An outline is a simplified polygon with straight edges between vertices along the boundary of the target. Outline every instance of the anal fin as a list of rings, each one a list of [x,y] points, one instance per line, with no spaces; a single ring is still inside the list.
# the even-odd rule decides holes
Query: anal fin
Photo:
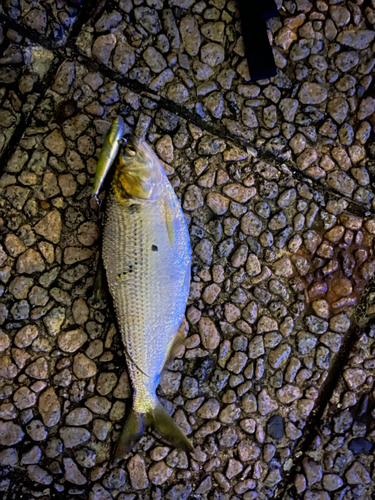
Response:
[[[183,333],[178,331],[177,332],[171,343],[170,343],[164,363],[162,371],[166,369],[166,368],[172,361],[175,357],[176,351],[177,353],[178,348],[184,345],[185,337]]]

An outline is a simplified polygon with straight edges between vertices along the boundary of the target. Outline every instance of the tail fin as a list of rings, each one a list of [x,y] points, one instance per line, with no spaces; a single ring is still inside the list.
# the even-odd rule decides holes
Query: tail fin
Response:
[[[159,401],[153,411],[152,416],[152,420],[151,425],[155,431],[158,431],[161,435],[166,440],[175,447],[182,449],[187,452],[192,450],[193,446],[190,441],[181,430],[177,425],[169,414],[168,414]]]
[[[180,429],[174,421],[165,410],[158,400],[155,406],[147,413],[137,413],[132,409],[114,449],[111,461],[111,466],[114,467],[126,454],[130,452],[133,447],[143,434],[147,425],[150,425],[155,431],[159,432],[162,437],[172,445],[185,451],[191,451],[193,447],[190,441]]]
[[[145,425],[144,418],[146,414],[141,413],[137,413],[132,409],[130,414],[120,435],[113,451],[110,466],[113,467],[130,452],[133,447],[143,434],[145,429]]]

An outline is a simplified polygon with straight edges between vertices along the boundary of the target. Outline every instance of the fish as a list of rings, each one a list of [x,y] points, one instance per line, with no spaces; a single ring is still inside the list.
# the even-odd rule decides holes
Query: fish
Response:
[[[156,392],[162,372],[174,356],[175,348],[183,342],[184,336],[177,333],[184,316],[189,292],[191,272],[191,249],[188,229],[180,204],[157,156],[146,142],[131,135],[126,144],[120,147],[108,196],[106,200],[102,245],[102,255],[109,290],[112,297],[117,320],[123,343],[128,370],[133,388],[133,405],[112,455],[111,466],[116,465],[132,448],[149,426],[159,433],[161,437],[174,446],[188,451],[192,449],[191,442],[164,409],[157,397]]]

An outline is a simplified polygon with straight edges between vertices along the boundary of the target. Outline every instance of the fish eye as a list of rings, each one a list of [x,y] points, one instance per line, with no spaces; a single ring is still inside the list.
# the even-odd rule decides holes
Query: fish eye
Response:
[[[135,156],[136,152],[135,148],[133,146],[129,145],[127,145],[126,148],[126,152],[131,156]]]

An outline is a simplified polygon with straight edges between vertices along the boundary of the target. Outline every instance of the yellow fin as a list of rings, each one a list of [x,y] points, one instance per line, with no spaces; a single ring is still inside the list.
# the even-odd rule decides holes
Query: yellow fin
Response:
[[[162,439],[164,439],[174,446],[187,452],[192,450],[193,447],[190,441],[181,430],[170,415],[166,411],[155,396],[155,401],[154,406],[148,413],[137,413],[132,409],[129,416],[126,421],[122,432],[115,446],[111,459],[110,466],[113,467],[131,451],[133,447],[143,434],[146,426],[150,426],[161,435]]]
[[[137,413],[132,409],[129,416],[126,421],[123,429],[119,437],[112,454],[110,463],[110,467],[115,467],[119,461],[125,457],[127,453],[129,453],[133,447],[143,434],[145,430],[145,424],[144,420],[145,414]]]
[[[170,243],[170,244],[172,248],[174,247],[175,237],[174,221],[173,214],[173,205],[170,199],[164,199],[163,207],[164,209],[163,211],[164,221],[166,225],[167,230]]]
[[[170,415],[168,414],[159,401],[158,401],[153,411],[152,416],[152,420],[151,425],[154,430],[160,433],[161,437],[167,441],[175,447],[183,450],[187,452],[193,450],[193,445],[187,437],[178,426]]]

